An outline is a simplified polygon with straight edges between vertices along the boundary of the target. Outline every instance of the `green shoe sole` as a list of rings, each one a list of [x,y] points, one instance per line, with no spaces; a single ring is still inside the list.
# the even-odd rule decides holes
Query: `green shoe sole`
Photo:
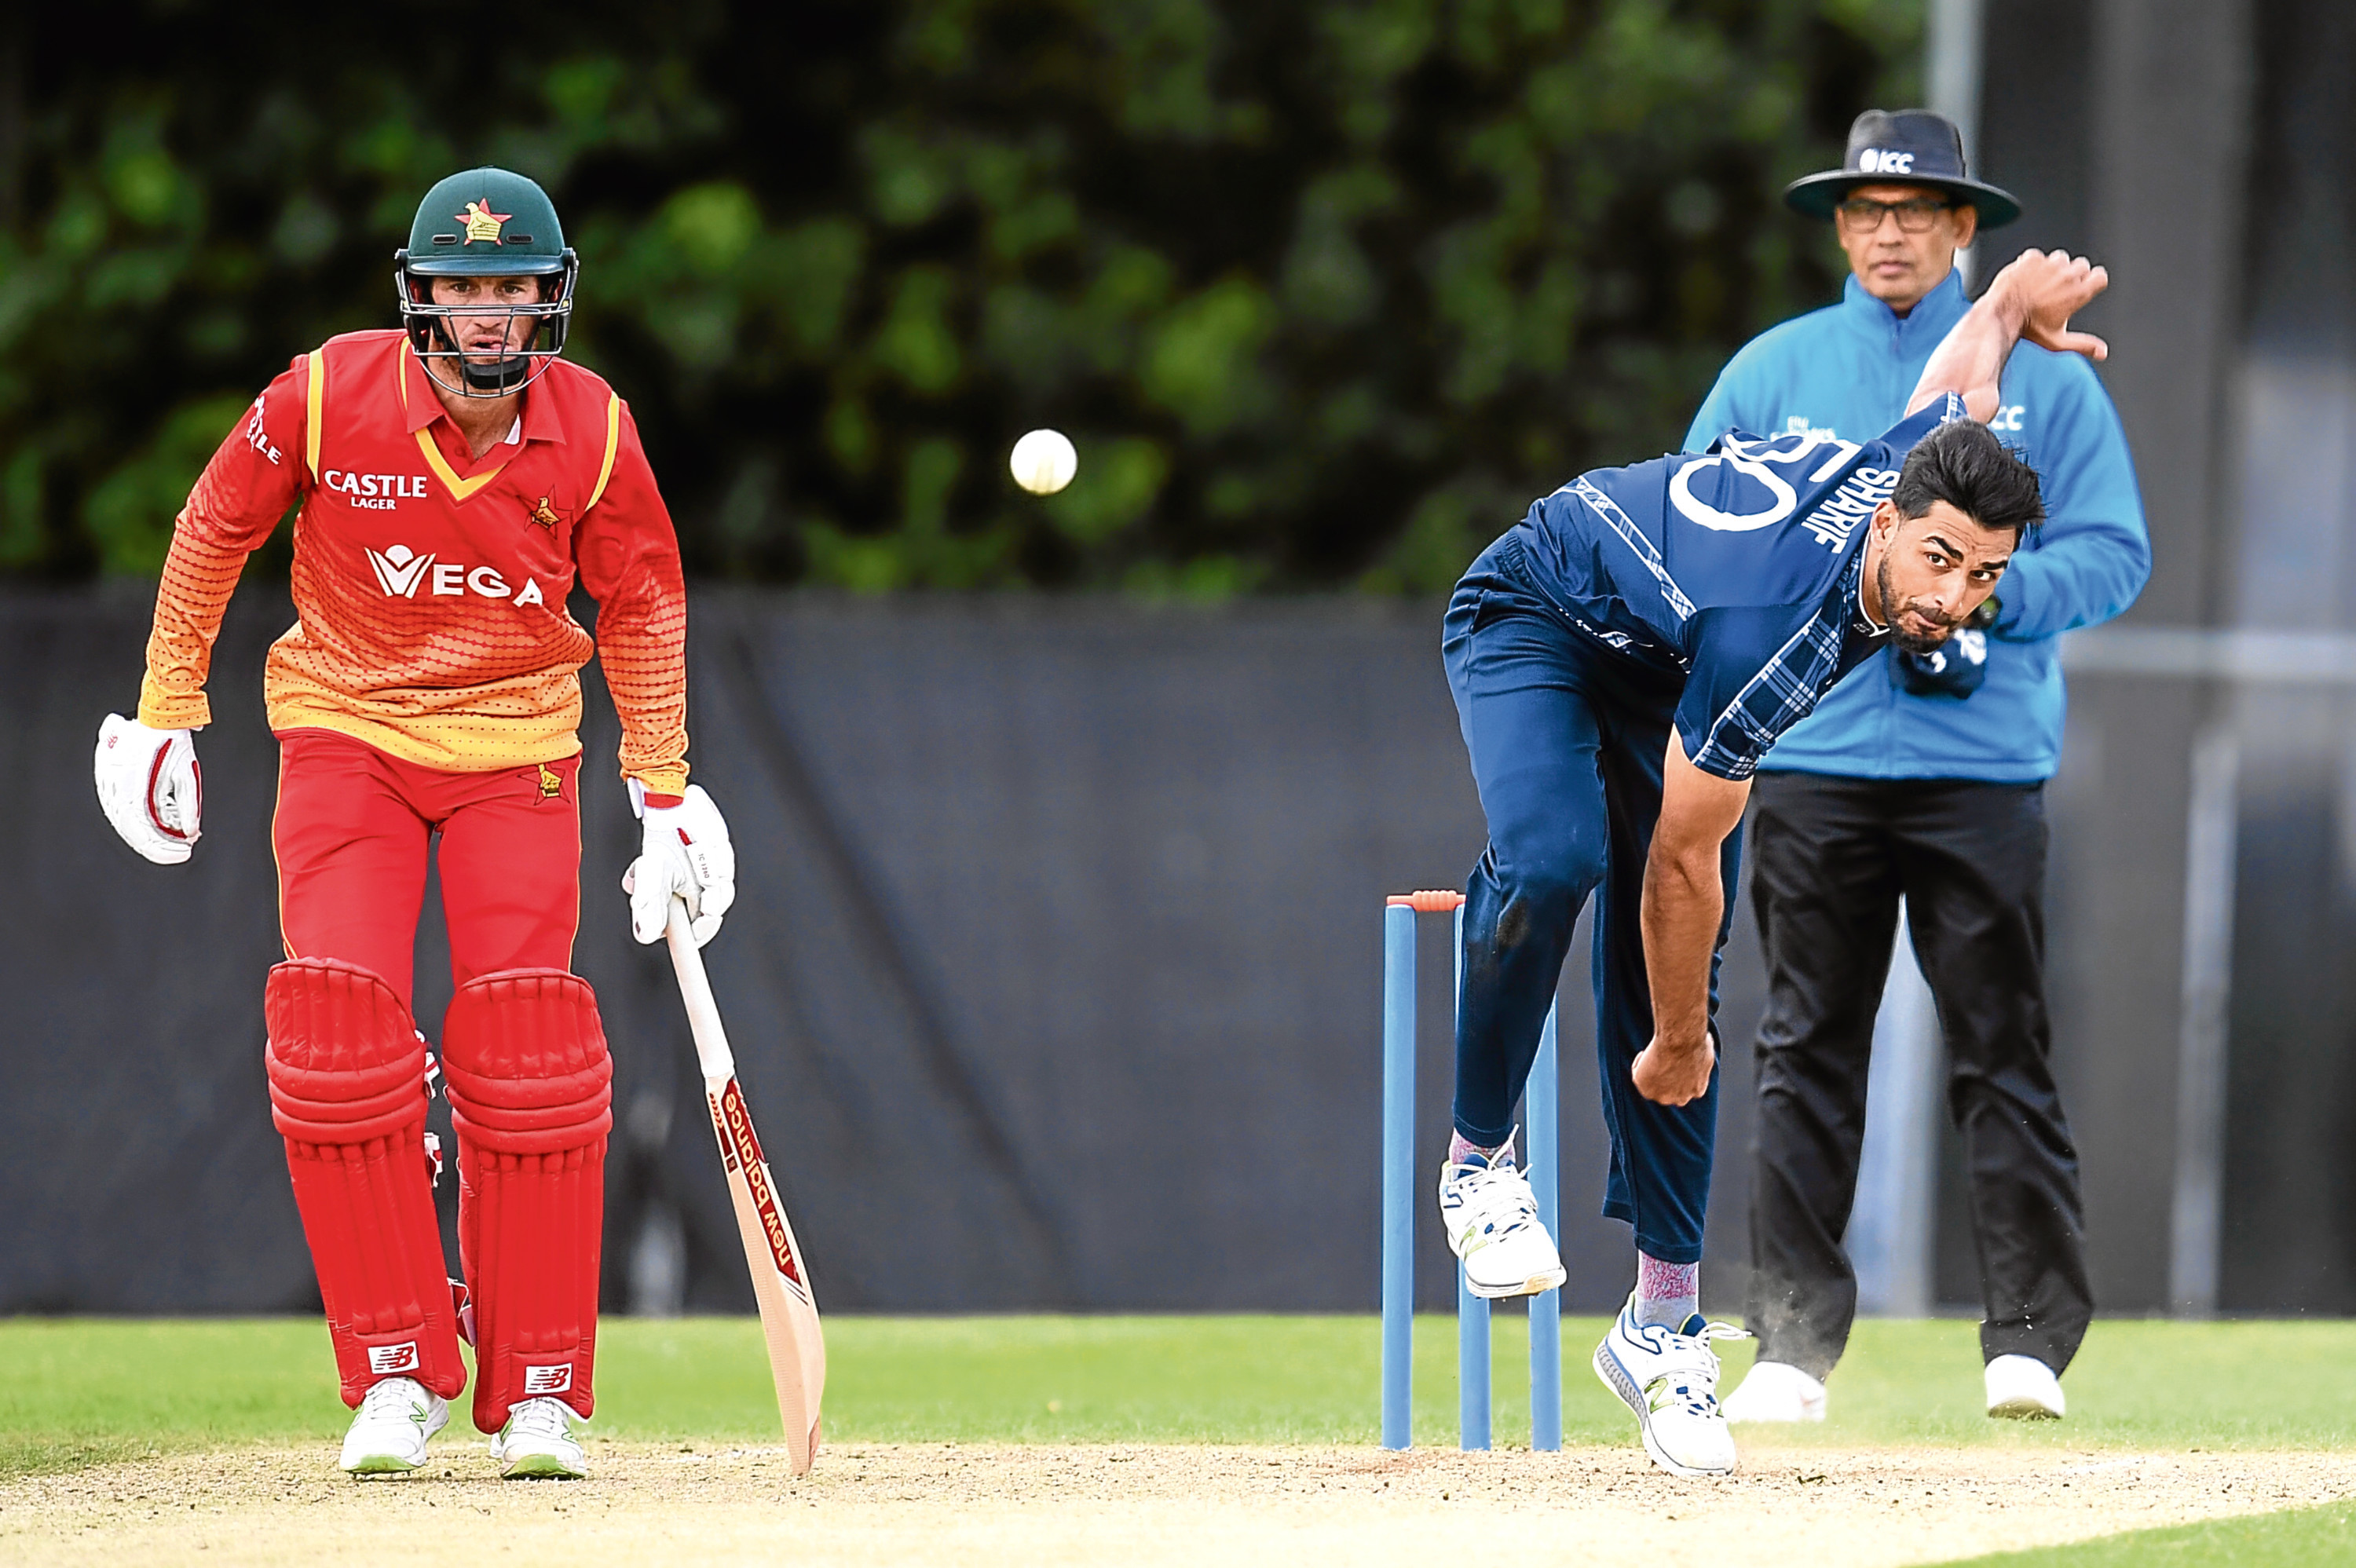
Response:
[[[585,1470],[573,1467],[557,1456],[549,1455],[525,1455],[509,1463],[503,1471],[503,1479],[546,1479],[571,1480],[585,1478]]]

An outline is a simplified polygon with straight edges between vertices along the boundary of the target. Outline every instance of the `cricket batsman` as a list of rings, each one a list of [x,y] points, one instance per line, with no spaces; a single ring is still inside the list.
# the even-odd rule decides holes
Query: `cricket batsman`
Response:
[[[2084,261],[2029,251],[2004,270],[1932,354],[1899,424],[1862,444],[1815,430],[1763,438],[1729,432],[1706,452],[1588,474],[1540,500],[1475,562],[1453,592],[1442,652],[1488,826],[1488,845],[1466,883],[1452,1140],[1438,1189],[1443,1223],[1472,1292],[1490,1297],[1533,1294],[1563,1283],[1566,1274],[1514,1156],[1511,1110],[1522,1094],[1580,907],[1600,886],[1594,962],[1602,1108],[1612,1150],[1602,1211],[1634,1229],[1637,1284],[1592,1360],[1600,1379],[1632,1409],[1654,1462],[1681,1477],[1730,1473],[1736,1451],[1717,1400],[1714,1339],[1738,1333],[1699,1315],[1699,1265],[1714,1147],[1716,973],[1740,864],[1740,821],[1762,756],[1845,675],[1889,643],[1919,655],[1936,651],[1996,588],[2014,550],[2043,517],[2038,475],[1990,432],[2002,367],[2018,339],[2103,357],[2104,346],[2066,324],[2108,281]]]
[[[294,507],[294,625],[271,646],[264,677],[268,720],[282,749],[273,835],[284,955],[264,981],[267,1082],[352,1419],[340,1465],[356,1477],[415,1470],[466,1380],[458,1339],[476,1348],[474,1417],[506,1476],[579,1478],[586,1470],[572,1422],[592,1416],[603,1184],[613,1069],[591,987],[569,971],[579,912],[581,667],[596,650],[621,722],[620,768],[644,840],[626,883],[637,940],[659,940],[673,897],[685,900],[698,943],[710,940],[734,897],[734,855],[720,812],[686,774],[683,587],[675,535],[626,406],[600,378],[561,358],[579,270],[548,196],[526,176],[486,167],[447,177],[426,194],[395,266],[401,328],[341,335],[291,363],[211,458],[177,519],[159,588],[136,719],[106,718],[95,750],[96,789],[108,819],[130,847],[157,864],[185,863],[198,838],[201,793],[192,734],[210,720],[203,687],[222,614],[246,558]],[[441,1063],[457,1137],[461,1282],[448,1279],[431,1190],[441,1156],[424,1127],[434,1063],[412,1013],[412,956],[432,839],[435,837],[456,994],[441,1025]],[[566,612],[576,580],[598,603],[597,643]]]

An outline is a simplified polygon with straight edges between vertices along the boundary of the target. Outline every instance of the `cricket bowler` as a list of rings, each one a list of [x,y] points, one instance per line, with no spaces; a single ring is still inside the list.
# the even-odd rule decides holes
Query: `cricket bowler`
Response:
[[[1566,1273],[1514,1157],[1512,1124],[1581,906],[1601,887],[1593,956],[1602,1109],[1612,1151],[1602,1211],[1634,1229],[1636,1286],[1593,1357],[1598,1377],[1633,1411],[1647,1454],[1674,1475],[1720,1476],[1735,1467],[1736,1451],[1717,1400],[1714,1339],[1739,1333],[1699,1315],[1699,1272],[1716,1125],[1716,975],[1740,864],[1740,826],[1753,773],[1773,742],[1845,675],[1888,644],[1921,655],[1936,651],[1995,590],[2014,550],[2043,517],[2037,473],[1990,432],[2003,367],[2018,339],[2101,358],[2103,344],[2066,324],[2108,281],[2085,261],[2029,251],[2004,270],[1932,353],[1898,425],[1861,443],[1814,430],[1765,437],[1729,432],[1706,452],[1588,474],[1545,497],[1477,560],[1455,590],[1445,619],[1442,655],[1488,827],[1488,843],[1466,886],[1452,1140],[1438,1187],[1443,1224],[1475,1295],[1531,1295],[1563,1283]]]
[[[96,788],[108,819],[131,848],[160,865],[186,862],[198,837],[201,798],[192,735],[211,718],[203,688],[218,628],[245,560],[295,507],[292,586],[298,619],[268,653],[264,695],[282,757],[273,835],[284,955],[264,980],[267,1082],[352,1419],[340,1466],[357,1477],[416,1470],[466,1380],[458,1339],[476,1347],[474,1418],[507,1477],[579,1478],[586,1470],[572,1421],[593,1415],[603,1179],[613,1071],[593,991],[569,969],[579,914],[581,666],[596,651],[621,723],[620,771],[643,825],[643,848],[626,881],[636,939],[659,940],[673,897],[685,899],[698,944],[711,939],[734,897],[734,855],[721,814],[686,773],[683,584],[675,535],[626,406],[602,379],[562,358],[579,269],[548,196],[526,176],[481,167],[434,185],[395,260],[401,327],[331,337],[273,379],[209,463],[177,518],[158,592],[136,719],[106,718],[95,751]],[[412,957],[432,840],[435,837],[456,994],[442,1024],[439,1053],[457,1138],[461,1282],[448,1279],[431,1191],[441,1157],[425,1129],[434,1060],[412,1014]],[[598,603],[596,645],[565,608],[576,581]]]

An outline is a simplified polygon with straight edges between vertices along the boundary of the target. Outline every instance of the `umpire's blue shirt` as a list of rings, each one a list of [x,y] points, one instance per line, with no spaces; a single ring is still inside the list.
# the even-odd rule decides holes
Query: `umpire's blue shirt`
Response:
[[[2065,699],[2055,639],[2061,632],[2113,618],[2130,605],[2150,573],[2149,545],[2131,460],[2115,409],[2083,357],[2021,344],[2008,361],[1994,432],[2023,451],[2040,476],[2048,516],[2040,538],[2016,552],[1997,590],[2003,607],[1990,639],[1984,682],[1967,697],[1910,694],[1897,680],[1892,651],[1843,682],[1777,741],[1763,768],[1868,778],[1959,778],[2020,784],[2050,778],[2060,760]],[[1953,272],[1902,319],[1849,278],[1842,303],[1783,323],[1750,342],[1730,361],[1694,420],[1686,445],[1697,453],[1730,428],[1770,434],[1820,431],[1861,443],[1896,424],[1933,350],[1968,307],[1959,273]]]

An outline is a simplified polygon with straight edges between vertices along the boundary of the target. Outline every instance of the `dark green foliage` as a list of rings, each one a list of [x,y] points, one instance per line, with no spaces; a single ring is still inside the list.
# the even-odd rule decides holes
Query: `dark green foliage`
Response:
[[[1724,357],[1757,328],[1831,297],[1838,276],[1830,236],[1781,211],[1780,185],[1832,160],[1858,108],[1912,101],[1919,6],[1905,0],[1381,0],[1313,5],[1167,0],[867,0],[772,5],[236,9],[150,0],[88,36],[97,14],[39,9],[1,24],[0,182],[0,571],[153,571],[188,480],[263,380],[329,332],[393,324],[389,261],[425,187],[471,161],[503,162],[549,185],[584,263],[573,356],[612,378],[635,408],[696,572],[872,589],[1033,583],[1205,593],[1355,584],[1385,592],[1437,590],[1537,495],[1580,469],[1669,448]],[[1014,489],[1003,464],[1013,437],[1039,423],[1065,429],[1083,454],[1075,485],[1044,503]]]

